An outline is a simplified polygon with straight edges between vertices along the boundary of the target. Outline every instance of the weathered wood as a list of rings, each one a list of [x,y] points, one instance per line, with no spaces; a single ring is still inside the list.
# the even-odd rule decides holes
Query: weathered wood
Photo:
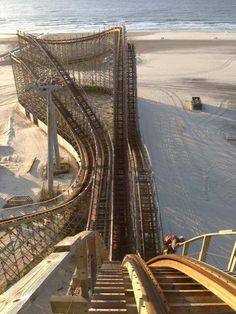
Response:
[[[163,257],[157,257],[147,263],[150,263],[150,269],[161,267],[172,267],[173,269],[177,269],[182,272],[196,281],[196,283],[169,283],[161,284],[163,290],[171,290],[175,289],[180,290],[185,289],[190,290],[197,289],[197,290],[205,288],[209,290],[219,298],[223,302],[227,305],[232,308],[231,312],[236,309],[236,283],[235,279],[228,275],[224,272],[204,263],[189,258],[185,258],[181,256],[171,255],[167,258]]]
[[[76,257],[77,273],[77,277],[80,283],[81,289],[81,295],[86,298],[88,297],[89,282],[88,273],[88,257],[87,244],[85,241],[76,252]]]
[[[218,298],[208,290],[163,290],[163,291],[169,303],[185,303],[183,302],[192,303],[196,302],[194,303],[204,302],[208,303],[213,302],[221,302],[219,298]]]
[[[26,275],[8,290],[0,296],[0,314],[13,314],[18,313],[20,309],[21,309],[29,303],[30,303],[30,299],[42,291],[43,287],[46,285],[48,280],[62,267],[64,263],[68,262],[70,254],[67,252],[63,252],[59,253],[53,253],[46,258],[41,262]]]
[[[226,313],[233,314],[232,309],[223,303],[172,303],[171,305],[170,303],[171,310],[176,314],[183,314],[187,313],[198,314],[204,313],[202,314],[217,314]]]
[[[199,261],[203,261],[203,263],[206,259],[207,254],[211,238],[210,236],[204,236],[202,242],[202,244],[198,259]]]
[[[88,301],[84,298],[81,296],[68,296],[70,295],[60,296],[54,295],[50,298],[50,302],[51,308],[53,313],[75,314],[80,314],[87,313],[88,311]]]
[[[80,233],[79,233],[74,236],[70,236],[65,238],[54,246],[54,252],[61,252],[70,251],[73,249],[79,248],[78,247],[84,238],[89,236],[90,234],[91,236],[91,231],[84,231]]]
[[[233,272],[236,264],[236,243],[235,241],[234,245],[230,258],[227,268],[227,271],[232,272]]]

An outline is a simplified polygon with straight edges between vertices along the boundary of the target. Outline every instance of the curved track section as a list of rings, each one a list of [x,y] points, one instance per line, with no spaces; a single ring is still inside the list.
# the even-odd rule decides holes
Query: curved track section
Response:
[[[236,309],[236,279],[233,277],[209,265],[192,259],[187,257],[181,257],[173,255],[156,257],[147,262],[148,267],[155,279],[165,298],[170,309],[173,313],[233,313]]]
[[[82,230],[96,230],[102,235],[110,253],[110,259],[121,259],[128,252],[138,252],[146,259],[156,255],[160,249],[160,239],[157,235],[159,227],[157,205],[154,199],[151,174],[138,129],[136,116],[137,104],[136,64],[134,47],[126,42],[125,27],[118,27],[101,33],[81,38],[64,39],[56,40],[37,38],[29,34],[18,33],[20,51],[11,56],[18,98],[25,111],[27,117],[31,117],[36,124],[41,123],[47,124],[46,100],[28,88],[31,84],[55,81],[58,87],[53,92],[53,99],[56,109],[57,126],[59,135],[71,145],[77,154],[81,164],[78,174],[70,188],[60,196],[45,202],[15,209],[13,217],[7,217],[0,221],[0,235],[1,273],[0,289],[3,290],[21,277],[50,252],[55,244],[64,237]],[[93,93],[98,99],[102,93],[111,97],[112,124],[100,108],[91,102],[88,93]],[[132,241],[140,234],[139,242]]]
[[[157,313],[163,314],[206,313],[204,314],[212,313],[216,314],[225,313],[231,314],[235,313],[236,307],[236,279],[220,270],[209,265],[190,258],[172,255],[158,256],[145,263],[143,259],[136,255],[127,255],[122,262],[105,262],[98,274],[93,293],[89,313],[101,313],[114,312],[118,313],[121,308],[123,312],[132,313],[146,313],[150,314]],[[108,298],[106,294],[113,292]],[[131,304],[137,307],[133,306],[131,312]]]
[[[190,258],[171,255],[160,256],[152,259],[146,263],[139,257],[135,255],[127,255],[123,261],[123,267],[127,269],[131,280],[137,307],[139,308],[138,304],[143,300],[143,306],[145,309],[145,313],[201,313],[212,313],[216,314],[221,313],[235,313],[236,307],[236,279],[222,271],[209,265]],[[140,294],[139,286],[141,287],[142,293]]]

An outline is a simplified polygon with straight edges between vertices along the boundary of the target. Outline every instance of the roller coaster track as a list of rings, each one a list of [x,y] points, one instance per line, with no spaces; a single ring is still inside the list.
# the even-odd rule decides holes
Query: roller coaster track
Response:
[[[140,257],[133,255],[127,255],[123,262],[123,266],[127,268],[131,276],[131,271],[137,275],[140,285],[144,290],[142,295],[148,295],[148,300],[144,300],[148,313],[202,313],[233,313],[236,308],[236,279],[222,271],[204,263],[191,259],[193,258],[172,255],[164,256],[159,256],[150,260],[146,264]]]
[[[52,275],[72,257],[76,264],[76,277],[71,288],[73,293],[60,300],[61,296],[51,298],[51,306],[54,313],[71,313],[71,307],[80,313],[82,307],[86,313],[159,313],[163,314],[206,313],[236,313],[236,280],[233,273],[236,262],[236,244],[234,244],[227,268],[228,273],[207,264],[207,252],[211,238],[235,235],[235,231],[228,230],[214,234],[208,234],[191,239],[183,243],[183,255],[188,255],[190,246],[198,240],[202,241],[201,249],[197,260],[186,256],[160,255],[162,234],[158,203],[154,193],[151,170],[145,148],[142,143],[138,125],[136,57],[134,45],[126,41],[125,31],[124,27],[118,27],[101,33],[80,38],[64,39],[43,39],[27,34],[18,33],[20,50],[11,55],[18,99],[27,116],[33,118],[34,122],[47,124],[45,100],[27,87],[31,84],[43,80],[55,80],[59,86],[53,93],[53,101],[56,108],[58,134],[72,147],[80,163],[80,167],[76,177],[69,189],[53,199],[27,206],[7,210],[0,222],[0,290],[3,291],[14,283],[17,283],[4,293],[0,301],[0,311],[4,313],[12,313],[20,308],[34,293],[40,294],[40,285],[44,286]],[[112,95],[113,117],[113,130],[108,130],[105,119],[101,118],[84,90],[97,92]],[[74,294],[76,289],[80,291],[79,295]],[[79,50],[79,58],[74,56]],[[129,252],[138,254],[125,255]]]
[[[34,301],[30,302],[32,309],[27,301],[38,291],[35,303],[37,307],[42,295],[45,303],[45,297],[44,286],[48,287],[48,297],[53,294],[50,299],[52,313],[121,313],[134,314],[138,313],[157,314],[212,313],[217,314],[225,313],[232,314],[236,312],[236,279],[234,273],[224,271],[211,265],[188,256],[166,255],[159,255],[146,262],[139,256],[134,254],[126,255],[122,262],[109,260],[102,237],[95,231],[84,231],[74,236],[65,238],[55,246],[54,252],[43,261],[2,296],[0,304],[0,311],[5,314],[16,313],[20,310],[34,310]],[[73,259],[75,268],[73,278],[65,296],[54,292],[57,287],[50,285],[52,272],[56,278],[61,277],[60,272],[71,259]],[[189,240],[183,243],[184,249],[182,253],[186,252],[186,247],[199,240],[203,240],[203,246],[212,237],[222,238],[223,242],[235,239],[236,231],[232,230],[225,230],[214,234],[206,234]],[[236,262],[236,244],[234,244],[229,265],[234,267]],[[205,254],[210,254],[210,250],[206,249]],[[202,258],[202,248],[199,256]],[[218,241],[218,250],[221,242]],[[45,304],[45,309],[49,307]]]
[[[215,233],[202,235],[184,242],[182,254],[188,253],[186,248],[198,241],[203,242],[199,254],[199,260],[187,256],[167,255],[160,255],[145,262],[139,255],[126,255],[122,262],[111,262],[105,261],[97,275],[92,297],[89,303],[89,313],[106,313],[108,310],[113,313],[156,313],[160,314],[209,313],[217,314],[224,313],[234,314],[236,310],[236,280],[234,271],[236,260],[236,253],[235,230],[225,230]],[[226,244],[227,240],[233,245],[232,251],[228,266],[229,271],[225,271],[200,260],[206,260],[206,255],[210,255],[213,248],[209,249],[209,245],[210,238],[219,238],[215,245],[218,252],[222,243]],[[221,238],[222,242],[218,240]]]
[[[137,107],[136,63],[134,46],[126,43],[125,27],[118,27],[101,33],[81,38],[57,40],[42,39],[28,34],[18,33],[20,50],[11,55],[18,99],[28,117],[33,116],[34,123],[40,121],[47,125],[45,100],[27,87],[38,81],[53,79],[60,86],[53,93],[53,101],[56,108],[58,132],[73,148],[79,157],[81,164],[78,174],[70,188],[61,195],[50,200],[29,206],[10,209],[0,221],[0,234],[1,276],[0,289],[2,290],[16,281],[26,273],[45,256],[50,253],[54,245],[68,234],[73,234],[84,229],[97,231],[101,234],[110,253],[110,259],[120,259],[128,252],[138,251],[145,259],[155,256],[160,250],[160,238],[157,234],[157,204],[153,199],[153,189],[149,167],[138,129],[136,113]],[[89,102],[84,89],[89,85],[94,86],[103,91],[113,95],[113,132],[112,136]],[[74,56],[75,49],[85,53],[81,57],[73,59],[67,55]],[[86,65],[84,70],[80,68],[83,62],[91,62],[89,73]],[[140,241],[135,244],[133,240],[141,234]],[[85,43],[90,55],[86,58]],[[94,52],[94,60],[90,59],[92,49]],[[69,51],[62,50],[72,45]],[[74,77],[76,71],[77,78]]]
[[[158,227],[158,207],[154,202],[153,193],[153,189],[151,181],[150,169],[141,140],[141,136],[139,132],[137,119],[137,97],[136,90],[137,92],[136,79],[136,57],[134,45],[129,43],[128,46],[128,69],[127,73],[128,89],[128,136],[131,167],[135,170],[132,174],[133,180],[133,186],[134,194],[133,198],[138,203],[137,208],[140,209],[135,220],[136,224],[136,232],[135,237],[137,242],[137,246],[141,245],[138,250],[144,259],[146,260],[152,257],[155,251],[157,251],[161,246],[160,241],[160,237],[157,237],[155,230],[159,230],[159,234],[161,234],[161,229],[160,224]]]

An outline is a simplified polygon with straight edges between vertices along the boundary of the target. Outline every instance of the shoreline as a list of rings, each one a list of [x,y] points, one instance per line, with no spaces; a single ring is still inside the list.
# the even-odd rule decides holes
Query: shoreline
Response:
[[[180,31],[172,32],[166,32],[157,31],[153,32],[128,32],[128,37],[132,37],[132,39],[138,40],[140,36],[141,38],[142,36],[142,40],[155,40],[159,39],[178,40],[236,40],[236,32],[229,33],[223,32],[190,32],[192,31],[186,32],[178,32]]]
[[[143,31],[137,30],[139,31],[127,31],[127,36],[132,38],[141,37],[145,37],[145,40],[156,39],[160,39],[164,36],[164,39],[174,39],[174,40],[178,39],[185,40],[183,39],[189,40],[189,39],[193,40],[206,39],[206,40],[213,39],[227,40],[232,39],[236,39],[236,32],[226,32],[222,31],[222,32],[216,31],[218,32],[196,31],[159,31],[155,30],[151,31],[147,31],[143,30]],[[77,34],[85,35],[97,33],[99,32],[83,32],[77,31],[79,32],[48,32],[48,34],[68,35]],[[17,32],[13,33],[0,33],[0,40],[13,40],[17,36]],[[36,34],[35,32],[28,32]],[[37,34],[41,34],[43,33],[40,32]],[[47,34],[47,32],[44,33]]]
[[[222,50],[226,45],[230,50],[234,49],[236,38],[236,32],[227,33],[225,32],[180,32],[156,32],[158,31],[148,32],[144,31],[142,32],[139,31],[135,32],[127,32],[127,36],[128,40],[135,42],[137,53],[147,53],[159,50],[160,51],[177,49],[177,50],[189,48],[196,49],[200,47],[207,46],[210,48],[214,48],[218,47]],[[3,54],[8,51],[15,48],[18,44],[17,39],[17,34],[12,34],[0,33],[0,54]],[[56,37],[67,36],[73,37],[73,34],[76,34],[76,36],[83,36],[84,34],[89,35],[86,33],[51,33],[49,34],[56,34],[55,38]]]

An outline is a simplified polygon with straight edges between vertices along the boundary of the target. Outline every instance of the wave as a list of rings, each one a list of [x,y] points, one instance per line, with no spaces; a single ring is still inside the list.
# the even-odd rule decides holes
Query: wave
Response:
[[[118,20],[112,23],[110,19],[109,20],[97,21],[98,20],[88,22],[84,21],[80,21],[72,20],[74,21],[67,20],[66,23],[61,20],[37,21],[28,21],[21,25],[21,27],[12,21],[11,23],[2,23],[0,20],[0,25],[1,33],[14,33],[18,29],[23,31],[34,32],[92,32],[102,30],[108,27],[114,26],[120,24],[125,24],[128,31],[185,31],[192,32],[190,31],[209,32],[236,32],[236,23],[222,22],[214,22],[182,21],[170,20],[172,21],[160,22],[150,21],[144,22],[136,21]]]

